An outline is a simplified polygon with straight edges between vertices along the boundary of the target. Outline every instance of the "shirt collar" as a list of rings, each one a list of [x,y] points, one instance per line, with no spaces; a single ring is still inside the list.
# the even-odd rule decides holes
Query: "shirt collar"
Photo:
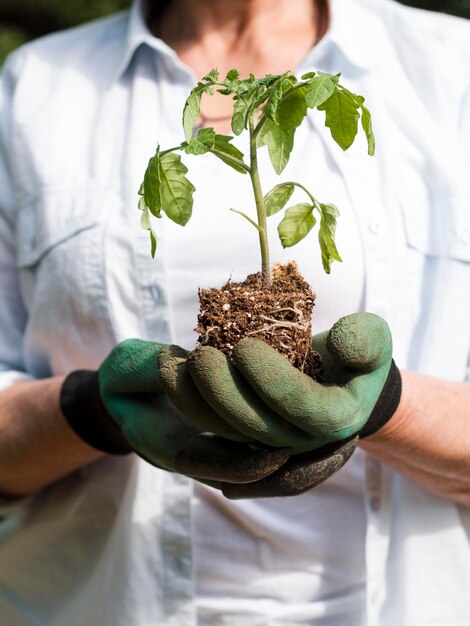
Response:
[[[121,77],[127,69],[137,49],[142,45],[146,45],[172,60],[176,63],[181,63],[178,58],[176,53],[164,42],[152,34],[147,23],[149,15],[148,4],[148,0],[134,0],[131,7],[129,15],[128,26],[123,49],[116,74],[117,78]]]
[[[301,64],[302,68],[309,66],[315,67],[321,59],[331,57],[332,51],[337,52],[334,56],[337,67],[330,69],[334,72],[338,71],[345,72],[349,69],[361,72],[367,72],[373,68],[378,61],[380,45],[376,38],[376,23],[372,23],[373,19],[370,11],[366,10],[361,0],[327,0],[330,12],[328,30],[323,37],[313,48]]]
[[[368,16],[358,0],[328,0],[330,9],[330,20],[328,30],[318,44],[313,48],[300,65],[301,68],[315,66],[316,61],[329,54],[333,47],[342,58],[338,63],[338,71],[344,70],[346,65],[362,72],[366,72],[376,65],[379,46],[373,44],[373,38],[375,34],[374,28],[368,29],[368,39],[364,42],[364,23]],[[146,45],[154,49],[176,65],[182,65],[175,51],[162,41],[151,33],[147,23],[148,12],[147,5],[147,0],[134,0],[130,11],[127,31],[123,49],[116,74],[119,79],[128,67],[137,49],[142,45]]]

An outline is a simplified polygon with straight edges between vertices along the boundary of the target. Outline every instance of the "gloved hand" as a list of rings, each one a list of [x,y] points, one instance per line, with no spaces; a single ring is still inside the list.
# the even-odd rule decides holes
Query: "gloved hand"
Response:
[[[201,395],[226,423],[253,440],[272,446],[290,447],[295,455],[275,473],[264,479],[248,485],[218,485],[229,498],[299,494],[324,480],[341,466],[354,451],[354,436],[364,437],[377,431],[395,412],[401,395],[401,377],[392,359],[392,340],[388,326],[382,318],[368,313],[358,313],[340,319],[329,332],[313,337],[313,348],[322,355],[324,370],[324,382],[320,384],[293,367],[285,358],[263,341],[246,337],[239,343],[233,354],[234,365],[219,351],[210,347],[200,347],[187,356],[187,369]],[[188,409],[180,404],[180,409],[185,415]],[[320,458],[312,452],[320,449]]]
[[[282,465],[290,455],[290,450],[282,446],[270,449],[249,445],[246,437],[221,419],[200,395],[189,377],[184,386],[185,402],[191,407],[184,418],[166,396],[162,382],[162,373],[175,382],[179,374],[175,362],[181,362],[186,354],[181,348],[132,339],[118,344],[105,360],[98,371],[73,371],[66,379],[61,390],[61,406],[63,414],[76,433],[92,446],[112,454],[124,454],[134,451],[153,465],[201,479],[208,479],[229,482],[247,482],[257,480],[272,473]],[[208,431],[219,436],[208,436],[201,433]],[[172,365],[168,371],[167,362]]]

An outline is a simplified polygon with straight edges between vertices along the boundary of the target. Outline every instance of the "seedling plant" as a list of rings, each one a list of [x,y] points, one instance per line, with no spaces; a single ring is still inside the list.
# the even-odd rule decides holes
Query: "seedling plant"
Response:
[[[280,241],[284,248],[293,246],[303,239],[319,221],[318,237],[324,271],[330,273],[332,261],[342,261],[335,243],[336,222],[339,212],[335,204],[319,202],[308,188],[296,181],[281,182],[266,193],[263,192],[258,167],[258,150],[267,146],[271,163],[276,173],[280,175],[288,163],[294,144],[295,132],[305,119],[310,108],[325,112],[325,123],[336,143],[345,151],[351,146],[358,132],[359,118],[367,140],[369,156],[374,154],[375,142],[369,110],[364,106],[364,97],[351,92],[339,82],[340,75],[311,71],[301,76],[300,81],[290,72],[256,78],[252,74],[247,78],[241,78],[237,69],[231,69],[222,81],[217,70],[213,68],[190,92],[183,109],[183,126],[185,139],[179,145],[163,150],[158,145],[155,154],[150,160],[140,189],[141,226],[150,233],[152,257],[157,251],[158,237],[152,225],[152,217],[159,219],[164,215],[184,227],[192,216],[194,187],[186,175],[188,170],[178,153],[197,155],[211,153],[239,173],[250,177],[256,211],[251,216],[239,209],[230,209],[246,219],[258,231],[262,277],[266,285],[270,285],[272,279],[269,252],[267,218],[284,210],[284,215],[278,226]],[[197,128],[203,94],[213,95],[215,91],[233,100],[231,124],[233,135],[249,132],[249,154],[247,158],[232,142],[234,136],[215,133],[214,128]],[[304,201],[285,208],[297,187],[307,197]]]

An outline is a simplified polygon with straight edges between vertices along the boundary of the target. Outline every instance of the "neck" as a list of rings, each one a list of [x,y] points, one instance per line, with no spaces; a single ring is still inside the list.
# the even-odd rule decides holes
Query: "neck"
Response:
[[[325,21],[324,0],[295,0],[295,11],[291,0],[172,0],[165,5],[159,16],[155,16],[151,23],[152,32],[173,47],[182,59],[191,65],[198,75],[216,65],[221,72],[235,66],[241,71],[256,73],[258,67],[265,73],[277,73],[294,67],[325,32]]]

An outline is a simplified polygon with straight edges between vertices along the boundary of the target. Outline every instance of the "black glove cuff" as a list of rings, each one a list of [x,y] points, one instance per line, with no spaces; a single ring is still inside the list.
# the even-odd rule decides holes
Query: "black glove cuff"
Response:
[[[107,412],[100,396],[98,371],[78,370],[69,374],[62,385],[60,396],[60,406],[65,419],[77,435],[91,446],[99,450],[110,454],[121,455],[130,453],[132,450],[117,425]]]
[[[368,420],[358,434],[361,439],[369,436],[375,433],[391,419],[398,407],[401,396],[402,386],[402,382],[400,373],[394,361],[392,360],[390,370],[384,386],[380,395]]]

